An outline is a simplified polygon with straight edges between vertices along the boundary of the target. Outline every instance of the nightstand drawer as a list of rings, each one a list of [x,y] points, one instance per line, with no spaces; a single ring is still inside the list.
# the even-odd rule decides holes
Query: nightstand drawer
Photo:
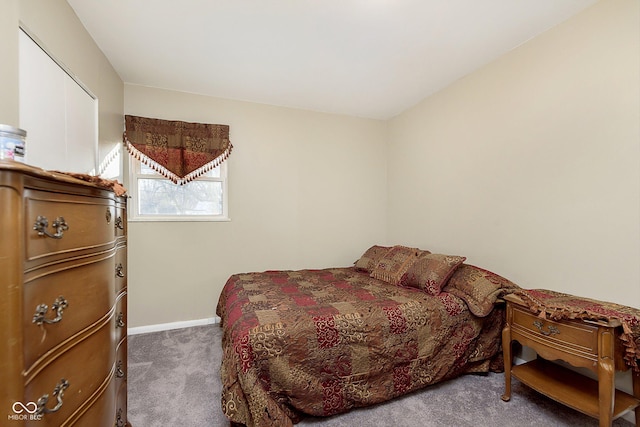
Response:
[[[535,342],[539,342],[549,347],[565,350],[570,349],[577,352],[595,356],[598,354],[598,327],[590,325],[581,321],[564,320],[563,322],[557,322],[547,319],[542,319],[534,314],[515,305],[513,307],[513,321],[512,326],[514,334],[521,334],[525,337]]]

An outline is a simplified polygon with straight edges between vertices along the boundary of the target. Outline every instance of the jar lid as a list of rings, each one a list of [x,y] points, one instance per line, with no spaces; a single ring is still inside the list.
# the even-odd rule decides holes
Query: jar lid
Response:
[[[16,136],[26,137],[27,132],[25,130],[13,127],[13,126],[2,124],[0,124],[0,134],[4,133],[7,134],[18,135]]]

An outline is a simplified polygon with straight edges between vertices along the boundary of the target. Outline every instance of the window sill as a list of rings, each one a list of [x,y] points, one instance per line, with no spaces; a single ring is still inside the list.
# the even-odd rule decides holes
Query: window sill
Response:
[[[195,217],[161,217],[129,218],[128,222],[132,223],[137,222],[229,222],[232,220],[227,217]]]

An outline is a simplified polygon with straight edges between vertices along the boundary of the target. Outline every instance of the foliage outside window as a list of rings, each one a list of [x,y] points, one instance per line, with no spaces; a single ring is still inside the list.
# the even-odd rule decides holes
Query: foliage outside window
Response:
[[[131,184],[130,194],[132,195],[130,210],[132,220],[142,220],[155,221],[228,220],[227,207],[227,163],[223,163],[196,179],[183,185],[177,185],[168,179],[134,158],[130,156]]]

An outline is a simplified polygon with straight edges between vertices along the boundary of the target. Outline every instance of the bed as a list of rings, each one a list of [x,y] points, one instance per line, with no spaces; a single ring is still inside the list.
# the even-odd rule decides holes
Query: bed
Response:
[[[306,414],[313,416],[328,416],[379,403],[466,373],[485,373],[491,370],[502,370],[500,338],[504,320],[503,306],[495,303],[503,294],[519,288],[510,281],[487,270],[465,263],[465,257],[438,254],[402,246],[371,246],[352,267],[311,270],[254,272],[231,275],[223,288],[217,307],[223,329],[222,394],[222,409],[233,425],[281,427],[294,425]]]

